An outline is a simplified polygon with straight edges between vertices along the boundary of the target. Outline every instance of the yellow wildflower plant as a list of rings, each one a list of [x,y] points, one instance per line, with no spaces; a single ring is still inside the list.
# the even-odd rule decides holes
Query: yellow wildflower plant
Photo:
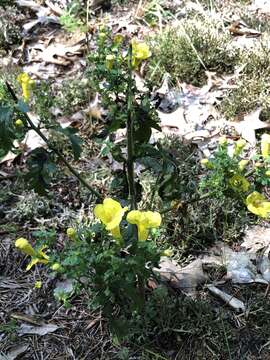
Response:
[[[106,226],[106,231],[107,229],[111,233],[113,237],[117,239],[121,239],[120,227],[120,223],[125,213],[128,209],[128,207],[126,207],[122,208],[121,204],[115,200],[114,200],[110,198],[106,198],[105,200],[104,198],[103,204],[98,204],[94,209],[94,213],[97,218]]]
[[[269,218],[270,214],[270,201],[267,201],[267,200],[263,195],[256,191],[255,191],[248,195],[246,199],[246,203],[248,210],[254,214],[259,216],[263,218]]]
[[[138,237],[139,241],[145,241],[147,238],[149,233],[149,229],[159,227],[161,223],[161,215],[157,212],[147,211],[131,210],[127,215],[127,220],[130,224],[134,224],[137,225],[138,231]]]
[[[261,140],[261,152],[264,159],[268,158],[270,155],[270,135],[265,133],[265,134],[262,135]]]
[[[131,43],[132,47],[132,67],[136,69],[140,65],[142,61],[147,59],[151,56],[151,52],[148,45],[146,43],[137,41],[136,39],[132,39]]]
[[[23,72],[24,73],[19,74],[17,78],[17,80],[20,84],[22,88],[22,90],[24,101],[28,102],[30,100],[31,90],[35,82],[31,79],[27,73]]]
[[[240,175],[234,175],[229,179],[229,183],[232,188],[236,191],[239,191],[246,192],[249,190],[250,184],[246,178]]]
[[[244,170],[249,162],[249,160],[242,159],[244,160],[240,160],[238,164],[239,170],[242,171]]]
[[[26,238],[18,238],[15,243],[15,246],[22,252],[27,255],[31,256],[31,260],[26,269],[27,271],[31,269],[32,267],[38,263],[47,264],[49,260],[49,257],[45,254],[43,250],[48,247],[46,245],[41,247],[39,250],[35,250]]]

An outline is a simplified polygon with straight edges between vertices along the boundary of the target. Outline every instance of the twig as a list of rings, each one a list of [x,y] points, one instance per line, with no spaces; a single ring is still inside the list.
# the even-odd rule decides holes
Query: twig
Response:
[[[99,199],[103,199],[102,198],[101,194],[94,189],[79,173],[75,170],[65,158],[58,149],[51,145],[48,139],[32,121],[27,113],[24,113],[27,123],[30,127],[33,130],[40,136],[47,145],[49,149],[53,151],[61,160],[74,176],[91,192]],[[6,85],[14,101],[17,102],[18,100],[16,95],[8,82],[6,80]]]

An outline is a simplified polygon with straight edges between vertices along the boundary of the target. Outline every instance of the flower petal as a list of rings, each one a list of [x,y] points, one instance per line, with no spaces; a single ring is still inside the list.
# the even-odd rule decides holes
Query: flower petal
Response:
[[[31,256],[35,256],[36,254],[36,252],[27,239],[23,238],[18,238],[15,243],[15,246],[21,250],[24,253]]]

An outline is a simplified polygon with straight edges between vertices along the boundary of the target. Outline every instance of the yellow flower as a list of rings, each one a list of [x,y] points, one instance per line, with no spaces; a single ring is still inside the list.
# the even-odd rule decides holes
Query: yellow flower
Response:
[[[18,238],[15,243],[15,246],[19,249],[24,253],[27,255],[31,256],[35,256],[36,254],[35,250],[34,249],[28,241],[27,239],[23,238]]]
[[[151,55],[151,53],[149,47],[146,43],[142,42],[139,42],[135,39],[134,38],[131,42],[132,48],[132,65],[134,68],[138,68],[138,67],[142,61],[148,59]]]
[[[51,268],[51,270],[55,271],[59,271],[61,267],[62,266],[58,263],[54,263],[50,268]]]
[[[34,285],[34,288],[39,289],[42,287],[42,281],[36,281]]]
[[[244,192],[248,191],[249,187],[250,187],[250,183],[247,181],[245,177],[238,175],[234,175],[229,179],[229,183],[232,188],[236,191],[240,191]]]
[[[214,166],[213,165],[209,160],[210,159],[205,158],[201,160],[201,165],[202,165],[209,169],[213,169]]]
[[[141,241],[145,241],[147,238],[149,233],[149,229],[159,227],[161,223],[161,216],[158,212],[146,211],[133,210],[128,213],[127,217],[127,221],[131,224],[136,224],[138,229],[138,239]]]
[[[48,247],[46,245],[41,247],[39,250],[35,250],[28,241],[28,240],[24,238],[20,238],[16,240],[15,245],[18,248],[25,254],[31,256],[31,260],[26,269],[27,271],[31,269],[34,265],[38,263],[47,264],[49,260],[49,257],[45,254],[43,250]]]
[[[255,191],[249,195],[246,199],[246,203],[248,210],[256,215],[257,215],[264,218],[268,218],[270,214],[270,202],[266,200],[266,199],[263,195],[256,191]]]
[[[270,135],[265,133],[265,134],[262,135],[261,140],[261,152],[264,159],[268,158],[270,154]]]
[[[269,177],[270,177],[270,170],[267,170],[265,173],[266,176]]]
[[[117,239],[121,238],[120,227],[120,223],[124,215],[124,213],[129,209],[126,207],[122,208],[121,204],[118,202],[110,198],[106,198],[105,200],[104,198],[103,204],[98,204],[94,209],[94,213],[97,218],[100,219],[102,223],[106,226],[106,230],[110,231],[113,236]]]
[[[238,139],[240,140],[236,141],[234,148],[234,154],[235,156],[239,155],[242,151],[246,144],[246,141],[243,139]]]
[[[18,127],[22,127],[24,124],[22,120],[21,119],[17,119],[15,122],[15,126]]]
[[[111,70],[113,67],[113,66],[115,59],[115,55],[111,54],[112,55],[108,55],[106,56],[106,60],[105,64],[107,69]]]
[[[31,79],[27,73],[22,73],[18,75],[17,80],[20,84],[22,88],[23,96],[25,101],[28,102],[30,98],[30,94],[31,88],[32,88],[34,84],[34,80]]]
[[[74,228],[70,227],[66,230],[66,232],[67,236],[71,239],[74,239],[76,235],[76,230]]]
[[[242,159],[244,160],[239,161],[238,166],[239,166],[239,170],[242,171],[244,170],[247,165],[249,161],[250,160],[246,160]]]
[[[167,249],[163,251],[162,255],[168,257],[174,256],[173,255],[173,250],[171,249]]]
[[[218,141],[219,141],[219,145],[224,146],[225,144],[226,146],[228,142],[226,136],[221,136],[223,137],[220,137]]]

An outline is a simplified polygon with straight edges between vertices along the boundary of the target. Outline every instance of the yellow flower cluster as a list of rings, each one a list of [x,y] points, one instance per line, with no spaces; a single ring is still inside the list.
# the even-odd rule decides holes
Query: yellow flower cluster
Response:
[[[126,207],[122,207],[120,203],[110,198],[106,198],[103,202],[103,204],[99,204],[95,207],[94,212],[95,216],[106,226],[106,230],[110,231],[113,237],[117,240],[121,240],[120,224],[125,213],[129,209]],[[147,211],[131,210],[127,215],[127,221],[131,224],[137,225],[138,231],[138,238],[140,241],[144,241],[148,238],[149,230],[152,228],[159,227],[161,223],[161,215],[157,212]]]
[[[31,79],[27,73],[23,72],[24,73],[19,74],[17,78],[17,81],[20,83],[22,90],[24,101],[28,102],[30,99],[31,90],[35,82]]]
[[[142,61],[147,59],[151,56],[151,52],[148,45],[147,44],[143,42],[139,42],[138,40],[134,39],[133,38],[131,42],[132,48],[132,67],[136,69],[138,68]]]

